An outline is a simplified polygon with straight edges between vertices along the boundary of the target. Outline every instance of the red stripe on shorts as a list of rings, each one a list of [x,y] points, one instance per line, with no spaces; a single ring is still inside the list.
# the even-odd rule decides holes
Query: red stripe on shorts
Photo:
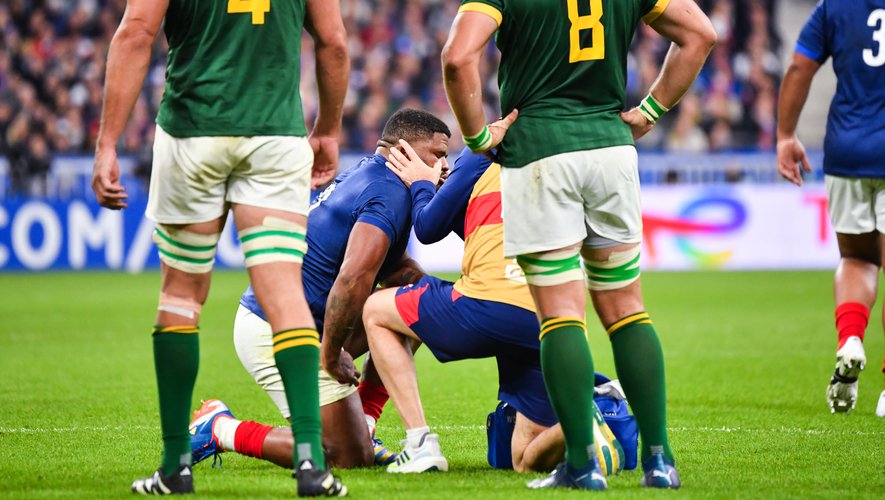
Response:
[[[423,294],[429,285],[425,284],[419,288],[412,287],[411,290],[395,295],[395,302],[399,315],[406,325],[410,327],[419,320],[419,314],[418,310],[420,299]]]

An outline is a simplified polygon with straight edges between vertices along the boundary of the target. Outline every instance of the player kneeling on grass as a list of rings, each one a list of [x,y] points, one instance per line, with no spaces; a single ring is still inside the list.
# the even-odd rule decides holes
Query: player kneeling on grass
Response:
[[[418,391],[416,371],[410,345],[415,339],[425,343],[439,361],[445,362],[471,358],[496,357],[499,371],[499,398],[517,410],[511,445],[513,468],[518,471],[548,471],[563,459],[565,449],[562,432],[549,401],[541,372],[537,321],[533,302],[521,271],[514,259],[504,259],[500,188],[500,166],[466,149],[458,159],[444,186],[436,193],[439,168],[428,167],[417,155],[392,152],[388,165],[410,188],[412,196],[412,216],[416,235],[424,244],[439,241],[453,231],[466,241],[461,278],[455,284],[428,275],[414,285],[379,291],[370,297],[364,309],[364,321],[374,362],[404,421],[407,437],[404,449],[387,472],[408,473],[448,470],[448,462],[441,452],[437,435],[431,433],[426,422]],[[598,439],[599,446],[614,449],[613,439]],[[608,473],[618,471],[620,460],[615,456]],[[411,147],[403,141],[403,149],[410,153]],[[611,436],[603,420],[602,427]]]
[[[411,201],[408,188],[384,164],[400,139],[408,139],[415,147],[408,150],[410,156],[448,171],[445,159],[450,132],[442,121],[423,111],[404,109],[394,114],[386,123],[377,151],[338,176],[311,204],[307,225],[307,244],[310,250],[304,258],[303,271],[304,293],[322,339],[319,401],[323,426],[322,442],[329,462],[337,467],[356,467],[391,461],[393,455],[377,442],[373,450],[374,425],[388,396],[378,378],[367,377],[356,392],[360,374],[353,366],[353,359],[368,351],[361,319],[363,304],[378,284],[397,286],[415,281],[424,274],[405,253],[411,229],[410,215]],[[245,455],[268,460],[284,467],[292,467],[293,436],[288,429],[234,419],[227,407],[218,400],[210,400],[197,412],[191,426],[194,461],[200,461],[220,451],[235,451]],[[301,331],[292,331],[283,336],[272,334],[263,309],[250,287],[242,296],[234,327],[234,339],[237,352],[245,368],[268,394],[286,418],[290,418],[290,407],[284,395],[274,356],[277,350],[306,341]]]

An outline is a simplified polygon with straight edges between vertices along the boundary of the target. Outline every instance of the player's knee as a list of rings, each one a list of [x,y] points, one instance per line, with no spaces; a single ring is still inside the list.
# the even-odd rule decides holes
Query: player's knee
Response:
[[[374,464],[374,452],[367,434],[366,439],[347,439],[347,435],[341,434],[332,438],[326,434],[323,439],[323,446],[325,450],[326,458],[330,465],[337,468],[354,468],[367,467]]]
[[[386,327],[388,322],[386,319],[389,313],[390,315],[389,307],[392,303],[386,296],[385,290],[371,294],[364,305],[362,318],[366,331],[367,335],[372,335],[372,332],[376,332],[379,327]]]
[[[577,247],[559,251],[521,255],[517,257],[517,262],[523,270],[529,285],[542,287],[560,285],[575,281],[583,281],[584,277],[581,269],[579,251]]]
[[[605,291],[622,289],[637,281],[640,276],[639,262],[640,258],[640,246],[636,245],[628,249],[621,251],[612,252],[607,259],[597,261],[591,260],[585,260],[585,266],[588,288],[592,291]]]
[[[240,231],[239,236],[247,268],[259,265],[273,263],[292,263],[300,265],[307,250],[306,235],[306,228],[299,224],[277,217],[268,216],[264,218],[261,225],[253,226]]]
[[[152,236],[152,240],[156,243],[161,261],[171,268],[192,274],[203,274],[211,272],[213,265],[218,241],[221,233],[207,234],[201,234],[168,225],[160,224],[156,228]]]

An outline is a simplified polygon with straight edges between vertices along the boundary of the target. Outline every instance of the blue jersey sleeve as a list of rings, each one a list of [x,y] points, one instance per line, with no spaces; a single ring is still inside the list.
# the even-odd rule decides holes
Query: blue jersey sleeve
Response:
[[[827,21],[825,1],[820,0],[804,26],[801,32],[795,48],[796,52],[816,61],[821,64],[826,61],[831,54],[830,45],[827,36]]]
[[[383,230],[390,240],[390,245],[394,245],[400,238],[406,238],[411,228],[410,213],[411,200],[403,184],[397,179],[384,179],[372,183],[364,189],[357,200],[356,222],[368,223]]]
[[[424,245],[440,241],[454,230],[463,240],[465,213],[474,185],[492,162],[484,156],[474,154],[466,148],[456,160],[448,179],[434,196],[435,190],[433,184],[427,181],[417,182],[411,185],[412,203],[412,217],[416,236]]]

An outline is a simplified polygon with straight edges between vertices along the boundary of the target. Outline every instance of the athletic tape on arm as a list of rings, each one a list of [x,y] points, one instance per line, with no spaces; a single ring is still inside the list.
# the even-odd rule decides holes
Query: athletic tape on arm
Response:
[[[217,244],[220,237],[220,233],[206,235],[162,225],[158,225],[153,233],[152,238],[157,245],[161,261],[170,267],[189,273],[198,274],[210,272],[213,267]]]
[[[265,217],[262,224],[241,231],[239,237],[244,254],[246,267],[275,262],[288,262],[300,264],[307,250],[307,246],[305,238],[306,230],[303,226],[277,217]]]
[[[579,250],[576,248],[559,252],[530,254],[518,256],[517,261],[525,274],[527,283],[536,286],[553,286],[575,281],[583,281],[584,277],[581,270]]]
[[[606,261],[585,261],[585,268],[587,273],[588,287],[592,290],[602,291],[619,289],[625,287],[639,279],[640,273],[639,261],[640,257],[640,244],[630,249],[622,252],[613,252]]]

